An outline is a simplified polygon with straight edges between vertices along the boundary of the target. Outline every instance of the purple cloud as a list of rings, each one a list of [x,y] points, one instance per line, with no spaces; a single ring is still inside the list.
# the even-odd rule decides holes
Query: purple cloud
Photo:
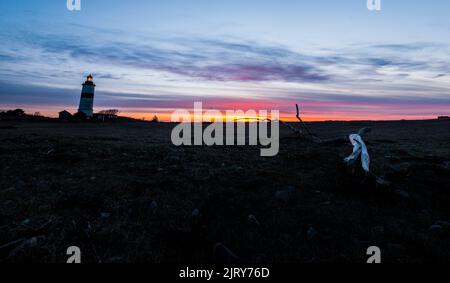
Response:
[[[255,82],[262,81],[275,81],[298,82],[324,81],[328,79],[328,77],[314,72],[313,69],[307,66],[281,64],[273,63],[269,63],[264,65],[260,64],[236,64],[212,66],[208,66],[204,68],[197,68],[181,71],[178,73],[209,80],[224,81]]]

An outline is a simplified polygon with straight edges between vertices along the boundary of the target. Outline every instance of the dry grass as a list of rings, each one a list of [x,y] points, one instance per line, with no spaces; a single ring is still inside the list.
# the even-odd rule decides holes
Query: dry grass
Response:
[[[273,158],[261,158],[258,147],[173,147],[170,141],[171,124],[120,123],[116,124],[63,124],[55,122],[26,123],[0,122],[0,245],[20,239],[36,239],[31,245],[17,249],[18,244],[0,248],[0,260],[8,262],[66,262],[65,250],[74,244],[82,249],[84,262],[212,262],[220,260],[212,254],[215,243],[223,243],[245,262],[283,263],[288,262],[364,262],[366,249],[373,244],[382,247],[385,262],[448,262],[450,257],[450,235],[445,223],[441,223],[442,230],[430,232],[428,228],[439,221],[450,221],[450,152],[450,121],[430,121],[424,122],[335,123],[312,124],[311,129],[323,138],[346,135],[366,126],[372,126],[374,130],[367,138],[375,173],[386,177],[391,184],[384,187],[375,186],[373,182],[360,178],[352,179],[341,160],[351,152],[350,144],[323,146],[297,139],[287,130],[283,129],[280,154]],[[249,215],[253,215],[260,224],[255,223]]]

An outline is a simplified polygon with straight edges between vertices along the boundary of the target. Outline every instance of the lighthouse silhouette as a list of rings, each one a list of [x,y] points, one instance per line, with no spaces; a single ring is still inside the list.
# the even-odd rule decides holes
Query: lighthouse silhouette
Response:
[[[87,76],[86,81],[81,85],[83,86],[80,101],[78,112],[81,112],[85,114],[87,118],[92,118],[93,116],[93,108],[95,89],[96,85],[95,85],[93,80],[93,76],[91,74]]]

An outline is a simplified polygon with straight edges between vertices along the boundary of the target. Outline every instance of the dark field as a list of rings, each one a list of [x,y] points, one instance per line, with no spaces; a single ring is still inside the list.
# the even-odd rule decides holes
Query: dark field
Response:
[[[371,156],[373,172],[389,184],[377,185],[370,179],[350,174],[342,160],[352,152],[351,144],[321,145],[300,139],[282,127],[279,156],[271,158],[260,157],[259,147],[173,147],[170,140],[171,124],[124,123],[112,124],[67,124],[55,122],[0,122],[0,262],[63,262],[67,261],[66,251],[69,246],[81,247],[83,262],[214,263],[219,262],[270,263],[337,262],[366,263],[368,246],[380,246],[384,262],[450,262],[450,121],[424,121],[420,122],[333,123],[311,124],[312,130],[321,137],[347,136],[368,125],[374,129],[366,138]]]

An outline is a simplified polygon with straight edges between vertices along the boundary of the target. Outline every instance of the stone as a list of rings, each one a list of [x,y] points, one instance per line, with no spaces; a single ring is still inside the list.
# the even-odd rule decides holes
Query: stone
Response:
[[[200,214],[200,210],[198,209],[194,209],[192,213],[193,218],[194,217],[198,217]]]
[[[103,212],[100,214],[101,218],[106,220],[110,218],[111,214],[110,216],[110,213]]]
[[[29,226],[31,224],[31,220],[29,219],[25,219],[27,220],[22,221],[21,225],[24,226]]]
[[[291,196],[295,191],[295,188],[293,187],[287,187],[287,188],[279,190],[278,189],[275,193],[275,198],[280,201],[286,202],[289,201],[289,200]]]
[[[313,240],[318,234],[318,232],[314,227],[310,227],[307,232],[307,239],[309,240]]]
[[[445,221],[437,221],[436,223],[429,228],[429,232],[436,235],[449,235],[450,233],[450,223]]]
[[[287,202],[289,199],[289,193],[285,191],[283,191],[279,190],[281,191],[276,191],[275,193],[275,197],[277,200]]]
[[[260,226],[260,222],[257,219],[255,215],[251,214],[248,217],[249,224],[250,223],[254,225],[259,226]]]
[[[405,200],[410,198],[410,194],[408,192],[400,190],[396,190],[394,193],[402,199]]]
[[[152,201],[150,205],[150,207],[152,210],[156,210],[158,207],[158,205],[156,201]]]
[[[447,169],[450,169],[450,161],[445,161],[444,163],[444,167]]]
[[[443,227],[440,225],[434,224],[436,225],[432,225],[429,229],[429,232],[432,234],[436,235],[440,235],[443,231]]]
[[[444,228],[442,229],[449,230],[450,230],[450,222],[444,221],[437,221],[436,224],[441,226]]]

